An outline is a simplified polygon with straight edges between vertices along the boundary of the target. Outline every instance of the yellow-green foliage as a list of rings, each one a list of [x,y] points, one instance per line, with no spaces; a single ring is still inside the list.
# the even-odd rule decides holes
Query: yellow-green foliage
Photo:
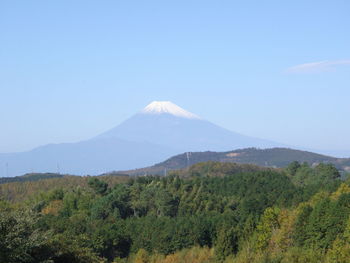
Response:
[[[177,262],[190,263],[208,263],[213,262],[214,257],[213,254],[213,250],[208,248],[201,248],[195,247],[190,249],[186,249],[171,255],[168,255],[164,260],[164,261],[158,263],[173,263]]]
[[[284,253],[278,256],[277,257],[277,258],[281,258],[281,263],[320,263],[324,262],[324,256],[321,251],[314,250],[295,247],[291,247]]]
[[[334,240],[330,249],[326,250],[316,249],[301,247],[296,247],[293,241],[293,233],[295,230],[295,225],[296,219],[305,206],[311,205],[313,208],[317,202],[329,197],[335,201],[343,194],[350,193],[350,188],[347,184],[343,183],[336,191],[331,194],[324,192],[320,192],[314,195],[308,202],[302,203],[293,209],[283,209],[279,211],[272,208],[267,208],[262,217],[255,233],[243,243],[236,257],[231,258],[229,262],[236,263],[254,263],[269,262],[292,263],[350,263],[350,217],[348,220],[344,233],[339,233],[338,238]]]
[[[350,193],[350,186],[347,184],[346,183],[342,183],[339,187],[335,192],[331,194],[331,198],[334,200],[338,199],[341,194],[345,194]]]
[[[52,190],[56,188],[71,189],[79,186],[84,188],[88,188],[88,180],[92,177],[84,176],[65,176],[61,178],[55,178],[45,179],[37,181],[19,182],[0,184],[0,198],[12,202],[21,202],[38,194],[38,193],[45,192]],[[109,187],[112,187],[117,184],[125,182],[130,178],[127,176],[100,176],[98,178],[108,183]]]
[[[345,240],[338,238],[333,242],[333,244],[332,248],[328,251],[325,263],[348,263],[350,260],[350,245],[348,240]]]
[[[320,201],[329,197],[330,194],[328,192],[322,191],[320,192],[319,192],[312,197],[309,201],[310,202],[306,202],[311,206],[313,206]]]
[[[267,247],[270,239],[273,233],[279,226],[278,218],[279,210],[280,209],[274,208],[267,208],[264,213],[260,222],[257,227],[257,248],[259,249],[263,249]]]
[[[344,235],[343,235],[346,241],[347,240],[349,243],[350,241],[350,217],[347,222],[347,225],[344,232]]]
[[[154,254],[150,255],[148,252],[141,248],[136,254],[131,256],[126,263],[216,263],[213,249],[196,247],[188,249],[184,249],[173,254],[165,256],[158,254]],[[124,262],[121,260],[115,260],[115,263]]]
[[[62,200],[54,200],[50,202],[42,211],[43,214],[49,214],[57,216],[59,212],[62,208],[63,207],[63,203]]]
[[[284,252],[290,247],[293,245],[293,239],[292,237],[294,228],[294,224],[297,216],[297,212],[294,210],[289,210],[283,209],[280,213],[278,217],[279,228],[274,231],[273,230],[269,244],[269,249],[271,254],[276,255],[277,255]]]

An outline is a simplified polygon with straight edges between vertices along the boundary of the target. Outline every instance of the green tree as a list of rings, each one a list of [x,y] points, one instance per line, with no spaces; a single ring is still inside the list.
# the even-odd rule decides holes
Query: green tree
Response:
[[[262,216],[261,220],[257,226],[257,234],[258,232],[257,239],[257,247],[262,250],[268,246],[268,243],[271,237],[273,230],[279,227],[278,217],[280,210],[277,208],[267,208],[264,212],[263,216]]]
[[[318,181],[325,182],[326,182],[340,178],[340,174],[333,164],[328,164],[320,163],[315,167],[315,171],[316,175]]]
[[[50,259],[50,250],[47,245],[48,238],[48,234],[41,231],[35,228],[35,225],[37,221],[37,215],[28,210],[20,210],[18,211],[1,211],[0,218],[0,262],[9,263],[42,262],[46,262],[46,260]]]
[[[309,237],[308,236],[307,229],[306,229],[309,219],[311,212],[312,214],[313,209],[311,206],[307,205],[302,207],[296,220],[294,228],[295,228],[295,230],[293,236],[295,241],[298,246],[303,246],[308,239]]]
[[[300,163],[298,161],[294,161],[292,162],[288,165],[286,169],[290,175],[294,176],[299,168],[301,167]]]
[[[223,228],[219,230],[216,241],[215,242],[215,255],[219,262],[223,262],[228,256],[236,253],[238,248],[238,240],[237,235],[233,228],[231,228],[223,227]]]
[[[109,185],[105,182],[96,178],[97,177],[93,177],[89,179],[88,182],[89,187],[93,189],[97,194],[103,195],[107,192],[108,186]]]

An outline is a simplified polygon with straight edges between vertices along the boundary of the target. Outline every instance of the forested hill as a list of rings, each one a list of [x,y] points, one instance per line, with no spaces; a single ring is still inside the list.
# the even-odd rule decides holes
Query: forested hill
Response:
[[[117,184],[126,182],[131,178],[127,175],[123,174],[106,174],[98,176],[79,176],[55,174],[27,174],[27,175],[11,178],[4,178],[4,182],[0,184],[0,200],[6,200],[15,203],[21,202],[32,197],[51,190],[59,188],[66,189],[73,189],[77,187],[84,188],[88,187],[88,181],[92,178],[102,180],[112,187]],[[221,177],[228,174],[232,175],[234,174],[254,172],[272,171],[273,169],[247,164],[226,163],[216,162],[205,162],[193,165],[187,169],[183,169],[172,171],[169,175],[174,176],[178,176],[182,178],[186,178],[200,175],[212,177]],[[6,182],[7,179],[14,179],[16,180]]]
[[[29,173],[31,174],[26,174],[22,176],[10,177],[4,177],[0,178],[0,184],[15,182],[25,182],[38,181],[43,179],[60,178],[64,176],[63,174],[53,173]]]
[[[56,174],[35,174],[35,176],[33,175],[28,176],[28,175],[17,177],[16,181],[10,182],[4,182],[0,184],[0,200],[6,200],[12,202],[19,203],[31,198],[34,196],[38,196],[42,193],[50,191],[54,189],[66,189],[85,188],[88,186],[88,182],[90,178],[95,178],[97,177],[85,176],[62,175]],[[129,176],[122,175],[116,176],[114,175],[112,176],[103,175],[98,177],[112,187],[117,184],[125,182],[129,180]],[[29,176],[31,180],[27,180]],[[2,263],[1,259],[0,263]]]
[[[205,152],[197,152],[185,153],[172,157],[165,161],[149,167],[120,172],[131,175],[148,175],[152,174],[163,175],[172,170],[181,169],[188,167],[191,165],[201,162],[211,161],[228,162],[251,164],[268,167],[286,167],[290,162],[297,161],[301,163],[306,162],[310,165],[315,165],[319,163],[330,163],[335,165],[335,167],[341,171],[350,171],[350,158],[337,158],[310,152],[285,148],[258,149],[256,148],[247,148],[226,152],[213,152],[209,151]]]
[[[12,177],[0,177],[0,185],[3,184],[19,182],[18,183],[30,182],[34,182],[38,181],[43,180],[58,178],[70,178],[75,176],[80,178],[84,178],[84,176],[79,176],[66,174],[52,173],[31,173],[20,176]],[[113,176],[117,176],[122,177],[129,176],[126,174],[113,173]],[[99,176],[107,176],[110,174],[103,174]]]
[[[350,252],[350,181],[341,181],[339,171],[332,164],[319,164],[313,167],[305,163],[294,162],[282,169],[262,168],[253,165],[216,162],[203,162],[167,176],[148,176],[132,177],[112,176],[84,177],[74,176],[31,182],[2,184],[0,187],[13,186],[8,193],[20,193],[24,189],[40,189],[36,195],[23,195],[20,202],[5,199],[8,195],[0,196],[0,262],[13,263],[51,262],[56,263],[211,263],[328,263],[349,262]]]

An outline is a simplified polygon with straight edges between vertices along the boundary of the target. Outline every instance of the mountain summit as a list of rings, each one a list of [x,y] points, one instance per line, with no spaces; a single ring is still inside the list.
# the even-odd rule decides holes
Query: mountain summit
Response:
[[[141,111],[115,127],[89,140],[74,143],[52,144],[37,148],[27,152],[7,154],[0,154],[0,167],[8,167],[9,174],[0,174],[0,176],[12,176],[24,174],[28,172],[55,172],[59,169],[65,173],[82,174],[97,174],[114,170],[127,170],[151,165],[177,154],[185,152],[210,151],[231,151],[235,149],[251,147],[266,148],[284,146],[277,143],[262,139],[246,136],[223,128],[203,119],[196,115],[183,109],[169,101],[154,101],[148,105]]]
[[[153,102],[146,106],[141,112],[141,113],[148,114],[165,114],[163,113],[174,115],[174,116],[186,118],[191,119],[200,119],[198,116],[192,113],[185,110],[173,103],[169,101],[153,101]]]
[[[114,128],[96,137],[96,139],[110,139],[114,138],[137,142],[146,142],[167,147],[178,152],[195,151],[227,151],[240,148],[255,147],[263,148],[281,146],[280,144],[265,140],[251,137],[239,134],[216,125],[199,117],[198,116],[183,109],[169,101],[154,101],[141,111]]]

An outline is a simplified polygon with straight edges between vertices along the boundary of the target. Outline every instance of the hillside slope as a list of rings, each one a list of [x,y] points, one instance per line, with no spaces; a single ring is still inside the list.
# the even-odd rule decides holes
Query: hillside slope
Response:
[[[132,175],[136,175],[155,174],[162,175],[171,170],[182,169],[194,164],[201,162],[212,161],[241,163],[252,164],[268,167],[284,167],[293,161],[306,162],[312,165],[319,163],[333,163],[340,171],[350,171],[350,158],[337,158],[310,152],[285,148],[255,149],[257,148],[247,148],[225,152],[213,152],[209,151],[205,152],[195,152],[185,153],[171,157],[165,161],[152,166],[134,170],[122,171],[121,173]]]

